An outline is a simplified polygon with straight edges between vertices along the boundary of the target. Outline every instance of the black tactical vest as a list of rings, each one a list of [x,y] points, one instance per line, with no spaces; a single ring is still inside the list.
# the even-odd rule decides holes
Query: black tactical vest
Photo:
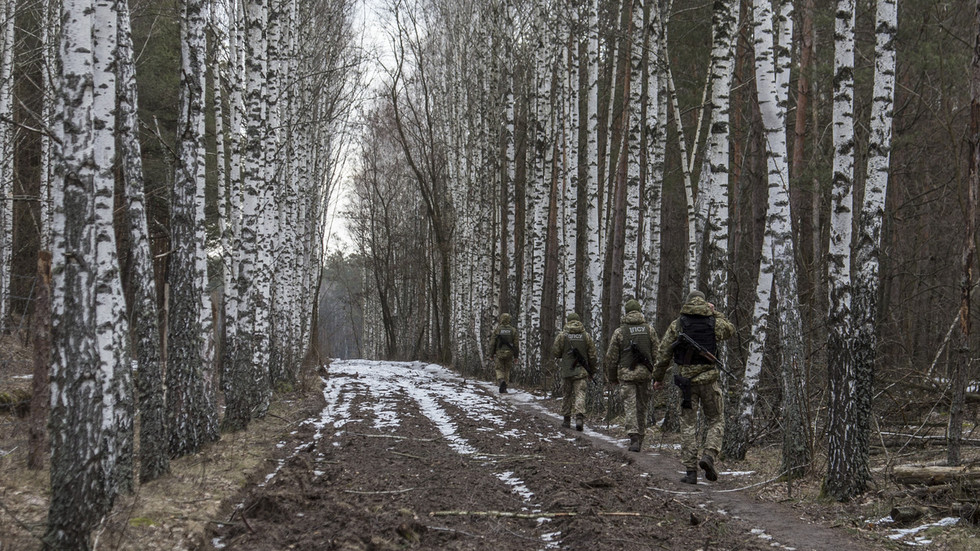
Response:
[[[506,343],[508,345],[513,346],[514,340],[514,333],[513,329],[508,326],[504,326],[506,327],[501,327],[498,333],[499,339],[502,344]]]
[[[713,355],[717,355],[717,344],[715,332],[715,316],[706,316],[683,314],[679,317],[680,332],[689,336],[697,343]],[[691,349],[690,345],[680,338],[674,349],[673,357],[676,364],[681,365],[687,365],[708,364],[712,362]]]
[[[619,367],[628,369],[632,369],[641,364],[640,354],[642,353],[652,364],[653,360],[652,355],[652,345],[646,323],[633,325],[628,324],[621,326],[623,338],[621,345],[621,350],[619,360]],[[631,343],[635,345],[635,348],[631,347]]]
[[[566,338],[563,353],[561,360],[561,366],[563,370],[571,370],[576,361],[573,349],[577,350],[585,362],[579,361],[579,365],[584,369],[589,369],[585,364],[588,360],[588,350],[584,333],[566,333]]]

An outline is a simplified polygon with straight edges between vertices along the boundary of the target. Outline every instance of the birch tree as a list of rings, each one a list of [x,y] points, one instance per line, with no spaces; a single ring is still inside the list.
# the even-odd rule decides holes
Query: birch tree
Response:
[[[122,168],[122,178],[131,248],[128,279],[134,298],[129,310],[134,357],[137,373],[138,404],[140,413],[140,480],[146,482],[156,479],[169,470],[168,433],[166,429],[165,389],[158,321],[157,298],[144,194],[144,179],[139,138],[138,97],[128,2],[119,1],[119,12],[117,71],[118,69],[117,91],[118,101],[117,140]]]
[[[846,465],[849,471],[847,490],[837,495],[838,499],[859,494],[866,489],[871,480],[869,467],[873,382],[877,351],[876,329],[878,314],[879,279],[881,240],[889,175],[896,66],[895,40],[898,22],[897,1],[883,0],[877,3],[874,88],[868,150],[867,174],[857,239],[854,250],[856,270],[852,284],[853,306],[855,377],[854,387],[855,405],[856,448],[848,453],[849,459]]]
[[[855,415],[853,355],[850,344],[852,336],[850,255],[852,235],[852,185],[854,169],[853,77],[854,65],[854,31],[855,3],[851,0],[838,0],[835,21],[835,63],[833,125],[834,159],[828,273],[830,289],[828,320],[828,372],[829,394],[828,423],[828,470],[824,488],[832,496],[847,494],[846,488],[851,470],[846,465],[855,447],[852,440],[858,434],[854,430]]]
[[[171,293],[167,352],[168,380],[167,404],[170,433],[169,451],[172,457],[196,452],[204,444],[218,438],[210,376],[213,372],[210,363],[211,340],[209,319],[210,307],[204,308],[205,286],[207,277],[204,256],[203,227],[205,94],[206,69],[205,65],[207,8],[204,0],[184,0],[181,24],[181,78],[174,192],[171,210],[171,238],[173,245],[168,271]]]
[[[780,359],[782,366],[783,403],[782,407],[783,471],[792,476],[798,476],[809,461],[806,427],[800,401],[802,382],[799,375],[803,367],[802,334],[790,213],[785,107],[788,95],[790,38],[792,34],[792,5],[788,2],[779,2],[778,18],[770,0],[755,0],[753,7],[753,16],[756,68],[756,84],[766,143],[768,200],[766,223],[760,268],[756,288],[750,348],[744,376],[739,416],[742,443],[732,443],[737,457],[743,457],[755,404],[765,342],[772,320],[769,310],[771,292],[776,291],[776,306],[780,332]]]
[[[14,96],[14,81],[13,77],[16,0],[6,0],[0,12],[0,199],[0,266],[0,333],[6,332],[6,327],[9,303],[10,282],[13,240],[13,203],[7,198],[12,196],[14,179],[14,126],[13,122]]]
[[[63,106],[62,124],[55,128],[59,137],[61,170],[56,181],[56,254],[52,263],[56,279],[51,380],[51,502],[44,545],[55,548],[89,549],[91,531],[110,508],[117,490],[126,477],[118,471],[120,451],[126,451],[127,426],[125,396],[127,361],[115,351],[125,349],[121,340],[125,328],[112,227],[115,77],[113,73],[116,35],[116,6],[112,2],[88,3],[69,0],[63,3],[61,48],[62,76],[58,103]]]

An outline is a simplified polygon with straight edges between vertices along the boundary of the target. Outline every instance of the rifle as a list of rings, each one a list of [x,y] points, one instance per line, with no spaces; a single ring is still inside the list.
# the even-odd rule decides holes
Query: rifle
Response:
[[[702,357],[708,360],[712,363],[719,369],[731,377],[735,376],[723,366],[721,362],[717,357],[695,341],[695,340],[685,333],[679,333],[677,341],[675,341],[674,346],[683,341],[689,346],[689,350],[696,352]]]
[[[651,372],[655,371],[651,358],[631,340],[627,350],[631,352],[638,361],[637,363],[643,365]],[[636,368],[635,364],[628,369],[632,370]]]
[[[691,348],[704,358],[715,364],[720,364],[718,358],[698,343],[695,340],[685,333],[681,332],[678,336],[678,341],[683,340]]]
[[[501,338],[502,336],[498,334],[495,338],[495,343],[494,352],[498,349],[503,345],[510,349],[513,355],[516,356],[517,352],[513,344]]]
[[[581,365],[585,368],[591,378],[595,372],[594,368],[591,368],[588,361],[577,347],[571,346],[571,350],[573,358],[573,368],[576,364]]]

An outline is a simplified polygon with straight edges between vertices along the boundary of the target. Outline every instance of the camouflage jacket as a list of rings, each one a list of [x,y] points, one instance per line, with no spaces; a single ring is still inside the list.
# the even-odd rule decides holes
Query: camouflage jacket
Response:
[[[556,337],[552,347],[552,353],[559,365],[559,375],[563,378],[582,379],[593,373],[598,362],[596,349],[593,339],[585,330],[581,321],[572,320],[566,323],[563,329]],[[584,366],[574,360],[573,347],[577,346],[589,365]]]
[[[657,350],[659,341],[655,330],[646,321],[641,311],[631,311],[624,316],[622,320],[623,325],[615,330],[604,357],[604,370],[608,381],[612,383],[625,382],[645,382],[651,379],[651,370],[642,365],[636,365],[631,368],[624,365],[621,357],[626,353],[630,342],[629,337],[624,331],[631,326],[644,326],[650,342],[651,362],[654,360],[652,352]]]
[[[706,300],[700,297],[696,297],[690,301],[684,304],[681,309],[681,314],[714,317],[715,339],[719,343],[733,336],[735,331],[734,325],[720,312],[710,309]],[[675,319],[669,326],[659,347],[657,355],[656,368],[653,376],[654,380],[660,381],[664,378],[673,358],[673,349],[680,333],[680,319]],[[712,363],[705,361],[705,363],[679,366],[679,375],[692,379],[692,384],[708,384],[717,380],[719,375],[717,367]]]

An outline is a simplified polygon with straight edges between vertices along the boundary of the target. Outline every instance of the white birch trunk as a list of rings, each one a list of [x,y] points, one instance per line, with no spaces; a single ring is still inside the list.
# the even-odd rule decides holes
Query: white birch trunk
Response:
[[[867,175],[858,236],[855,251],[857,268],[853,283],[853,293],[856,420],[856,449],[852,451],[853,493],[858,493],[866,489],[871,481],[869,466],[873,385],[877,347],[876,322],[878,314],[879,279],[881,239],[888,186],[896,71],[896,56],[895,41],[898,23],[897,0],[882,0],[877,3],[874,88],[869,138]]]
[[[851,272],[850,259],[852,238],[854,159],[854,34],[855,2],[851,0],[838,0],[835,15],[835,52],[834,105],[832,121],[834,151],[830,235],[828,259],[829,308],[827,321],[828,333],[828,383],[829,387],[828,430],[828,466],[825,490],[831,495],[838,496],[848,486],[847,456],[853,448],[855,414],[854,367],[851,345],[852,332],[851,301]]]
[[[599,190],[598,125],[599,38],[598,21],[598,0],[587,0],[588,10],[588,54],[587,65],[588,77],[587,125],[586,160],[588,164],[587,199],[587,257],[583,264],[586,274],[585,291],[590,312],[582,313],[587,327],[598,328],[601,322],[601,302],[603,245],[605,241],[602,230]]]
[[[791,36],[791,7],[783,3],[777,23],[770,0],[756,0],[753,7],[756,66],[756,82],[766,139],[767,160],[768,208],[762,258],[756,289],[752,336],[744,378],[739,421],[742,443],[732,444],[743,454],[751,423],[767,331],[763,327],[769,320],[770,291],[775,287],[781,334],[781,361],[783,365],[783,468],[795,477],[809,460],[805,442],[807,435],[798,400],[803,382],[797,380],[798,370],[803,369],[802,344],[802,328],[800,319],[790,215],[785,107],[788,94],[788,80],[785,76],[788,65],[789,45],[776,42]]]
[[[204,444],[217,438],[211,380],[212,368],[209,359],[213,350],[210,302],[206,302],[206,266],[203,235],[203,197],[205,156],[204,139],[206,72],[205,64],[207,11],[204,0],[184,0],[181,27],[181,43],[182,75],[174,193],[171,211],[171,235],[173,250],[168,271],[170,279],[170,302],[167,361],[168,385],[167,403],[171,434],[170,443],[170,456],[180,456],[196,452]]]
[[[51,496],[45,540],[52,547],[67,549],[87,549],[90,545],[90,533],[108,509],[111,485],[104,468],[103,435],[111,429],[105,425],[103,377],[97,338],[96,287],[98,283],[95,212],[95,185],[93,103],[94,86],[93,31],[96,22],[90,2],[65,0],[62,6],[63,29],[60,44],[62,75],[58,104],[62,106],[60,124],[55,130],[60,139],[59,179],[56,183],[56,221],[63,224],[57,229],[52,271],[56,276],[53,294],[50,438],[51,442]]]
[[[127,2],[119,2],[118,51],[117,59],[118,67],[118,117],[117,124],[125,201],[131,250],[129,279],[134,302],[131,306],[132,334],[134,357],[137,373],[138,406],[140,413],[140,481],[147,482],[157,478],[169,470],[168,436],[166,429],[165,391],[157,308],[157,293],[144,194],[144,181],[139,136],[138,101],[130,18]]]
[[[642,100],[642,73],[644,42],[644,10],[645,0],[632,0],[631,26],[629,91],[627,129],[624,138],[628,142],[627,153],[626,197],[625,224],[623,259],[623,297],[638,297],[640,292],[638,268],[638,261],[640,221],[640,165],[643,125],[641,106]]]
[[[16,0],[5,0],[3,8],[0,12],[0,32],[2,36],[0,43],[0,333],[6,332],[7,317],[9,308],[12,253],[13,241],[13,204],[10,198],[13,194],[14,172],[14,158],[13,91],[14,87],[13,70],[14,40]]]
[[[646,44],[648,48],[647,75],[647,95],[644,133],[646,137],[646,176],[644,184],[644,218],[643,255],[640,298],[647,321],[652,324],[656,324],[661,271],[662,239],[662,209],[663,173],[666,129],[665,120],[661,118],[661,104],[666,98],[661,92],[664,82],[664,66],[660,59],[663,45],[663,34],[659,5],[650,6],[649,21],[646,34]]]

